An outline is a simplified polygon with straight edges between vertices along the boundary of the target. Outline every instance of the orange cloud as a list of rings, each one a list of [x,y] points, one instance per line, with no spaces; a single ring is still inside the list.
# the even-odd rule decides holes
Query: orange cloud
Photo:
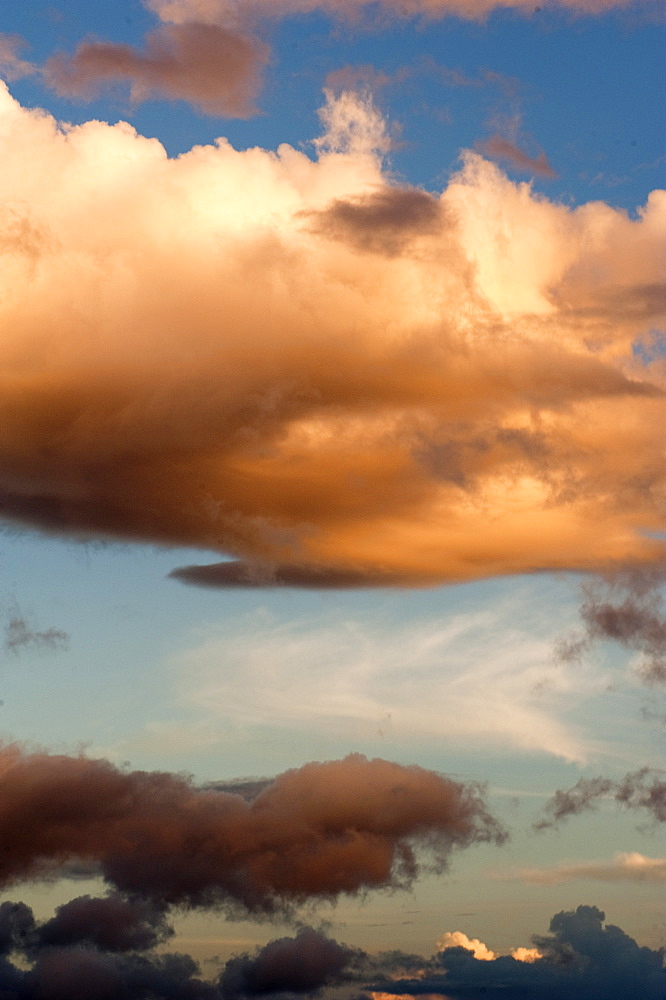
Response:
[[[224,139],[170,161],[158,141],[139,136],[127,124],[60,127],[43,112],[24,110],[6,92],[0,93],[0,179],[6,197],[0,213],[0,319],[6,332],[0,352],[0,509],[6,518],[51,532],[197,546],[237,557],[238,566],[220,571],[221,579],[382,582],[419,585],[540,569],[594,569],[626,560],[662,559],[664,545],[651,535],[663,530],[665,362],[636,355],[631,347],[664,319],[662,262],[666,225],[666,193],[655,190],[635,219],[598,201],[573,209],[535,195],[528,184],[513,184],[496,166],[471,151],[440,196],[393,185],[381,166],[388,132],[369,98],[347,93],[327,99],[315,160],[294,149],[235,151]]]

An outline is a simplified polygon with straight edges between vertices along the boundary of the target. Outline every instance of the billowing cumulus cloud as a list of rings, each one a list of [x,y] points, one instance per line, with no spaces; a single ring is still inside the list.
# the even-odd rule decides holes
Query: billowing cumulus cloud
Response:
[[[502,842],[506,834],[488,812],[477,786],[458,784],[430,771],[354,756],[283,773],[248,802],[242,795],[196,788],[182,777],[160,772],[123,772],[104,760],[26,753],[11,745],[0,751],[0,774],[3,792],[0,808],[0,883],[7,885],[53,873],[54,866],[72,861],[95,862],[108,885],[160,905],[236,905],[256,913],[268,913],[311,899],[329,899],[367,889],[408,886],[419,872],[417,850],[422,847],[442,869],[451,851],[478,842]],[[60,927],[78,921],[80,913],[60,913]]]
[[[62,96],[92,98],[104,87],[129,82],[131,100],[137,103],[153,97],[185,100],[207,114],[243,119],[255,113],[254,100],[260,88],[262,71],[268,59],[267,47],[252,36],[243,36],[216,25],[185,23],[161,26],[147,35],[144,49],[139,51],[128,45],[97,41],[82,42],[73,55],[57,54],[49,60],[43,70],[46,83]]]
[[[191,582],[275,581],[419,585],[552,568],[597,569],[619,561],[652,562],[662,557],[663,424],[665,374],[663,360],[634,350],[663,316],[663,248],[666,229],[666,193],[655,190],[634,218],[597,201],[574,209],[548,201],[473,152],[439,196],[393,184],[382,166],[389,133],[368,96],[328,95],[314,160],[294,148],[235,150],[224,140],[169,161],[160,143],[137,135],[127,124],[60,126],[42,112],[24,110],[3,91],[0,95],[0,179],[5,196],[0,212],[2,359],[0,398],[0,512],[6,518],[44,531],[197,546],[236,557],[234,566],[183,573]]]
[[[535,829],[545,829],[557,826],[564,820],[596,808],[603,799],[612,799],[623,808],[646,810],[655,822],[666,822],[666,781],[644,768],[638,771],[629,773],[622,779],[617,781],[604,777],[582,778],[571,788],[566,790],[558,790],[546,804],[543,811],[543,818],[535,825]]]
[[[312,995],[326,985],[343,981],[346,972],[361,961],[363,954],[339,943],[320,932],[306,926],[300,930],[295,938],[282,938],[270,942],[254,955],[242,955],[229,960],[219,981],[223,996],[228,998],[264,996],[281,992]]]
[[[579,906],[575,911],[558,913],[550,921],[550,935],[532,937],[535,949],[524,949],[525,955],[493,957],[476,956],[473,949],[463,946],[449,948],[438,956],[441,967],[440,972],[428,970],[422,978],[379,982],[375,986],[387,995],[410,996],[438,995],[453,1000],[482,995],[489,1000],[511,997],[523,997],[527,1000],[623,1000],[632,995],[652,1000],[662,997],[666,982],[663,952],[641,947],[616,925],[604,924],[605,914],[594,906]]]

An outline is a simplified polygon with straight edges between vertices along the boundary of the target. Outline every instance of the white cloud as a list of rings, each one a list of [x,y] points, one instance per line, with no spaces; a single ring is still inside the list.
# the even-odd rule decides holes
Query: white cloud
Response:
[[[538,638],[510,623],[517,616],[514,601],[498,608],[401,623],[379,618],[370,622],[332,615],[313,621],[280,621],[258,611],[179,655],[174,662],[182,700],[224,725],[240,727],[271,727],[316,732],[322,737],[330,731],[357,740],[383,738],[388,742],[439,741],[547,752],[570,760],[585,760],[589,749],[574,727],[565,721],[566,710],[606,685],[595,665],[571,671],[553,664],[548,638]]]

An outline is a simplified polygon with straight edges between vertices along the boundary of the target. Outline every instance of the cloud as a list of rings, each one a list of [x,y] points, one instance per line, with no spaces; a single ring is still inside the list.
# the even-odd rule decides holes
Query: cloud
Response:
[[[517,870],[506,877],[535,884],[556,885],[576,880],[589,880],[615,882],[659,882],[666,881],[666,858],[649,858],[637,852],[617,852],[611,862],[583,862],[572,864],[563,864],[548,868],[533,868]]]
[[[355,18],[374,4],[377,0],[144,0],[146,6],[163,20],[176,23],[192,19],[213,23],[245,18],[273,17],[278,18],[321,10],[333,16]],[[385,13],[401,18],[422,16],[433,18],[452,16],[473,20],[482,20],[495,10],[509,8],[532,14],[536,8],[532,0],[381,0],[380,6]],[[637,0],[551,0],[552,4],[578,13],[592,15],[632,5]]]
[[[47,61],[43,71],[47,84],[63,97],[94,98],[103,87],[129,81],[131,100],[136,103],[152,98],[163,98],[188,101],[206,114],[235,118],[246,118],[257,112],[253,102],[260,88],[262,71],[268,59],[268,48],[255,38],[242,36],[215,25],[185,23],[163,25],[147,35],[144,50],[140,52],[128,45],[97,41],[81,43],[73,55],[58,54]]]
[[[282,938],[270,942],[253,955],[243,955],[230,959],[220,977],[219,983],[223,997],[252,997],[283,992],[312,995],[328,984],[341,982],[345,978],[344,974],[363,954],[341,944],[322,933],[308,927],[301,928],[295,938]]]
[[[553,178],[557,176],[543,152],[535,158],[531,157],[513,143],[499,135],[495,134],[480,144],[481,152],[493,159],[506,160],[519,170],[534,174],[542,177]]]
[[[197,965],[189,956],[170,953],[156,954],[152,945],[139,945],[131,953],[91,943],[59,946],[41,942],[43,927],[24,903],[4,902],[0,907],[0,990],[24,1000],[105,1000],[121,996],[134,1000],[147,1000],[158,995],[166,1000],[231,1000],[255,996],[317,995],[326,989],[329,996],[348,995],[355,983],[359,995],[379,1000],[393,1000],[397,996],[443,996],[455,1000],[480,992],[491,998],[517,995],[545,1000],[570,1000],[574,997],[623,1000],[635,990],[646,1000],[661,998],[664,983],[663,952],[642,948],[618,927],[602,924],[606,916],[595,907],[579,906],[575,912],[560,912],[552,918],[549,936],[534,936],[536,947],[515,949],[511,956],[494,956],[487,948],[479,959],[467,945],[482,945],[457,931],[450,936],[460,943],[429,959],[390,951],[373,956],[346,946],[307,926],[294,937],[274,940],[251,955],[240,955],[229,960],[214,982],[201,980]],[[401,979],[407,969],[418,969],[420,978]],[[10,952],[21,956],[16,965],[7,959]]]
[[[560,641],[556,648],[557,655],[564,661],[576,661],[598,641],[615,642],[628,649],[643,654],[638,669],[639,676],[649,684],[666,683],[666,615],[661,589],[666,573],[662,565],[649,570],[636,567],[620,570],[604,579],[588,580],[582,586],[582,601],[579,613],[583,624],[583,632],[569,636]]]
[[[528,184],[514,184],[494,165],[471,151],[440,196],[393,184],[382,163],[391,133],[367,95],[328,95],[314,159],[290,147],[236,151],[224,139],[170,161],[158,141],[138,136],[128,124],[60,126],[42,112],[22,109],[4,90],[1,94],[0,181],[11,216],[0,215],[2,359],[0,395],[0,512],[5,519],[53,533],[192,546],[234,557],[240,566],[210,572],[220,580],[275,574],[276,580],[382,582],[414,586],[557,568],[592,570],[629,560],[651,563],[663,557],[663,462],[664,364],[635,354],[632,346],[660,321],[658,297],[666,229],[666,194],[654,191],[635,219],[598,201],[574,209],[534,194]]]
[[[419,874],[418,847],[431,854],[436,865],[443,868],[451,851],[478,842],[502,842],[506,834],[488,812],[477,786],[459,784],[426,770],[355,756],[285,772],[249,802],[240,795],[196,788],[183,777],[157,772],[123,772],[104,760],[26,753],[12,745],[0,751],[3,800],[0,812],[0,882],[5,886],[51,874],[54,862],[95,861],[109,886],[160,905],[235,906],[257,914],[270,913],[307,900],[328,899],[369,889],[408,886]]]
[[[18,53],[28,45],[21,36],[8,34],[0,32],[0,78],[10,82],[31,75],[36,72],[36,67],[30,63],[21,59]]]
[[[105,951],[120,952],[143,950],[153,948],[173,935],[174,931],[166,922],[164,910],[143,899],[128,899],[117,893],[111,893],[107,896],[99,898],[87,896],[78,897],[58,907],[54,916],[40,926],[32,948],[65,947],[82,944],[91,945]]]
[[[570,760],[585,761],[592,747],[570,717],[572,702],[579,706],[607,688],[608,676],[592,666],[570,671],[549,663],[549,642],[516,625],[517,605],[509,601],[507,605],[403,624],[381,618],[374,621],[332,615],[305,621],[281,621],[257,613],[236,621],[171,660],[180,701],[213,732],[240,724],[250,730],[270,731],[347,733],[347,740],[371,746],[379,736],[403,746],[428,738],[463,745],[546,752]]]
[[[654,822],[666,822],[666,781],[655,776],[651,778],[650,770],[645,768],[638,771],[629,773],[622,779],[618,781],[602,777],[582,778],[569,790],[557,790],[544,807],[544,817],[534,826],[537,830],[557,827],[559,823],[568,818],[596,808],[601,799],[608,798],[628,809],[644,809],[651,813]]]
[[[485,944],[478,939],[471,939],[462,932],[456,931],[454,932],[446,932],[438,938],[436,943],[438,951],[444,951],[449,948],[461,947],[471,951],[476,959],[487,961],[493,960],[496,956],[495,952],[491,951]]]
[[[68,633],[54,626],[42,631],[31,626],[16,602],[12,601],[3,616],[5,620],[4,629],[4,650],[17,655],[25,650],[32,650],[40,652],[52,651],[56,652],[68,649],[70,638]]]
[[[604,926],[605,914],[594,906],[580,906],[574,911],[557,913],[550,921],[550,935],[532,937],[537,955],[530,949],[524,949],[530,960],[524,961],[523,949],[516,949],[517,956],[476,957],[473,951],[463,946],[450,948],[439,954],[440,972],[430,970],[420,979],[376,982],[371,989],[390,991],[391,995],[411,996],[437,995],[456,1000],[483,994],[488,1000],[517,996],[542,1000],[594,1000],[622,1000],[633,995],[650,1000],[657,1000],[662,996],[666,979],[662,952],[642,947],[618,927],[608,924]]]

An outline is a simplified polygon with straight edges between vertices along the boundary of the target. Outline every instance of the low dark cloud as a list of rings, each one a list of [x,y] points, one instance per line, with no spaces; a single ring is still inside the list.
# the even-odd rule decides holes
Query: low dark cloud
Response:
[[[448,948],[437,957],[442,970],[434,973],[428,970],[422,978],[378,981],[371,990],[406,995],[438,994],[450,1000],[467,1000],[478,997],[489,1000],[628,1000],[629,996],[648,1000],[662,1000],[666,986],[663,951],[641,947],[619,927],[604,923],[606,914],[594,906],[579,906],[575,911],[557,913],[550,922],[550,935],[533,937],[532,941],[542,956],[530,961],[521,961],[511,956],[502,956],[489,960],[476,959],[472,951],[462,947]]]
[[[123,772],[105,760],[23,752],[14,745],[0,750],[3,795],[0,810],[0,884],[7,886],[26,880],[53,875],[54,866],[73,861],[96,862],[105,881],[117,890],[159,905],[224,906],[266,916],[304,902],[370,890],[408,887],[420,872],[419,849],[430,854],[437,869],[445,869],[452,850],[480,842],[502,843],[507,834],[487,810],[480,787],[460,784],[431,771],[353,755],[342,760],[310,764],[281,774],[249,802],[241,794],[199,789],[182,776],[158,772]]]
[[[128,45],[97,41],[82,42],[73,55],[59,54],[48,60],[43,71],[46,83],[62,96],[90,99],[98,95],[103,88],[125,82],[129,83],[132,102],[140,102],[154,97],[188,101],[206,114],[235,118],[247,118],[256,112],[254,100],[260,88],[262,71],[268,59],[268,49],[254,37],[241,35],[217,25],[192,23],[162,25],[146,36],[144,50],[137,50]]]
[[[273,940],[253,953],[231,957],[214,981],[203,981],[197,964],[187,954],[155,953],[153,940],[136,938],[134,949],[117,948],[117,940],[72,934],[67,944],[49,941],[45,932],[68,906],[73,913],[81,906],[90,913],[92,928],[108,928],[108,914],[127,924],[126,942],[137,922],[131,910],[132,900],[113,895],[94,900],[88,897],[72,900],[49,921],[39,923],[25,903],[5,902],[0,907],[0,995],[5,1000],[159,1000],[240,1000],[253,997],[340,996],[340,987],[366,999],[379,992],[391,995],[440,995],[450,1000],[484,996],[488,1000],[623,1000],[640,996],[642,1000],[661,1000],[665,986],[663,952],[641,947],[619,927],[604,923],[606,914],[592,905],[557,913],[550,922],[550,934],[532,936],[533,949],[519,957],[501,956],[479,961],[467,947],[450,947],[429,958],[392,951],[372,956],[334,940],[320,931],[305,926],[294,936]]]
[[[622,779],[618,781],[602,777],[582,778],[569,790],[557,790],[553,796],[546,804],[543,811],[543,818],[535,824],[535,829],[540,830],[556,827],[564,820],[596,808],[602,799],[608,798],[625,808],[647,811],[655,822],[666,822],[666,782],[648,769],[644,768],[635,772],[630,772]]]
[[[414,586],[415,582],[411,575],[352,568],[337,569],[330,567],[290,565],[269,565],[236,560],[232,560],[206,565],[194,565],[177,568],[170,573],[170,577],[191,585],[215,588],[247,588],[251,589],[280,586],[302,589],[354,589],[358,588]],[[416,581],[422,585],[424,581]]]
[[[272,941],[253,955],[242,955],[229,960],[218,982],[223,996],[229,1000],[239,996],[252,997],[283,992],[312,995],[326,985],[343,981],[346,973],[364,959],[362,953],[341,944],[318,931],[305,927],[300,930],[295,938],[287,937]]]
[[[150,949],[163,942],[175,933],[167,922],[163,909],[144,899],[128,899],[118,893],[112,893],[103,898],[86,896],[78,897],[57,908],[55,916],[41,926],[36,936],[36,943],[40,949],[49,946],[62,947],[83,944],[92,945],[105,951],[120,952]]]
[[[616,643],[630,651],[642,654],[642,660],[638,668],[639,674],[647,684],[666,684],[666,610],[662,593],[663,584],[666,579],[666,567],[630,568],[606,577],[586,581],[582,586],[582,602],[580,608],[582,630],[561,640],[556,649],[557,656],[564,661],[573,661],[579,658],[597,643],[603,641]]]

